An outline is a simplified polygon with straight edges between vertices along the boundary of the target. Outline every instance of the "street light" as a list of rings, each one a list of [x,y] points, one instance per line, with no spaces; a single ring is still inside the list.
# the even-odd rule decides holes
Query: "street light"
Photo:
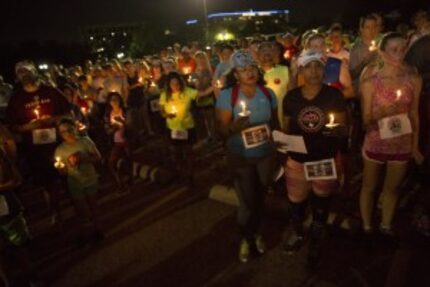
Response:
[[[209,29],[208,16],[207,18],[208,13],[207,6],[207,0],[203,0],[204,17],[205,25],[205,39],[207,44],[209,41]]]

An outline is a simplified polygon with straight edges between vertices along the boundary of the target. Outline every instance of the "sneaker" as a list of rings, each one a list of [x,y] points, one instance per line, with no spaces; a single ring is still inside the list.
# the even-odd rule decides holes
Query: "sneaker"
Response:
[[[240,244],[239,251],[239,261],[242,263],[246,263],[249,261],[250,253],[250,245],[248,241],[244,239],[243,239]]]
[[[283,251],[288,254],[291,254],[299,250],[303,244],[304,240],[304,238],[302,235],[298,235],[296,232],[292,232],[291,234],[283,245]]]
[[[395,235],[395,234],[391,227],[386,227],[381,225],[379,228],[379,232],[383,235],[385,236],[394,237]]]
[[[256,251],[261,255],[265,253],[266,249],[266,246],[261,236],[262,235],[256,235],[255,238],[254,246]]]

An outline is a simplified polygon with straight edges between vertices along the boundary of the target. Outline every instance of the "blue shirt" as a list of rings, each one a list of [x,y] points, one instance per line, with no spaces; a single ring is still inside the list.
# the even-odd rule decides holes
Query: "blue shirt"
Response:
[[[269,125],[272,115],[272,111],[277,109],[277,102],[276,97],[273,92],[269,89],[271,96],[271,102],[259,88],[256,89],[256,95],[252,98],[248,98],[239,91],[239,95],[234,107],[232,107],[232,88],[229,88],[222,91],[217,101],[216,106],[217,109],[225,110],[233,113],[234,120],[238,118],[239,114],[242,110],[240,103],[243,101],[246,105],[247,109],[251,112],[249,120],[250,122],[250,126],[256,126],[264,124]],[[229,137],[227,141],[227,147],[230,152],[248,158],[262,157],[274,152],[274,147],[272,143],[268,142],[262,145],[252,148],[246,149],[240,133],[238,133]]]

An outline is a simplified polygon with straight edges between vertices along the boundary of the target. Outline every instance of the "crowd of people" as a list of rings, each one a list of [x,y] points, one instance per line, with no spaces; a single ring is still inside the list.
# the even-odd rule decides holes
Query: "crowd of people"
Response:
[[[58,190],[66,189],[74,204],[82,225],[77,244],[84,245],[90,240],[103,240],[103,231],[97,215],[98,170],[105,167],[115,181],[117,193],[123,197],[133,184],[132,168],[133,152],[153,137],[162,137],[169,151],[166,159],[182,183],[193,186],[193,145],[200,141],[209,147],[223,142],[239,202],[238,219],[240,230],[239,261],[248,262],[253,253],[262,254],[265,250],[264,240],[259,232],[266,193],[272,188],[274,175],[280,165],[285,172],[285,190],[290,209],[292,231],[283,246],[284,252],[291,253],[299,249],[308,237],[310,241],[308,260],[309,266],[315,266],[319,260],[321,239],[325,236],[332,195],[341,190],[347,193],[351,176],[350,163],[358,159],[362,164],[363,179],[359,200],[363,234],[370,239],[377,231],[385,236],[395,236],[393,222],[401,186],[413,161],[422,166],[428,164],[429,87],[426,49],[430,42],[430,14],[420,10],[413,18],[413,27],[409,30],[399,25],[397,31],[386,31],[380,14],[371,14],[361,18],[356,38],[346,33],[339,22],[326,29],[311,30],[299,35],[287,33],[274,39],[255,38],[204,46],[196,42],[182,46],[178,44],[141,59],[87,61],[84,65],[67,68],[53,64],[41,71],[29,60],[17,63],[15,69],[17,84],[13,87],[0,80],[1,88],[0,108],[6,109],[0,127],[0,200],[10,207],[6,213],[1,206],[1,233],[8,244],[16,247],[24,246],[30,238],[16,190],[25,179],[34,186],[42,187],[53,225],[62,219],[58,204]],[[312,222],[307,235],[303,224],[308,206],[312,212]],[[381,223],[375,223],[375,201],[380,203],[382,212]],[[384,180],[381,195],[375,196],[382,176]],[[120,159],[126,162],[124,170],[118,168]]]

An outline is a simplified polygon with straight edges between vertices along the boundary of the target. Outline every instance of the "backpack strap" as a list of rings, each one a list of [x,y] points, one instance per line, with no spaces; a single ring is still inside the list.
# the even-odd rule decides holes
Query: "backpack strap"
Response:
[[[233,110],[237,102],[239,95],[239,85],[235,85],[232,88],[231,99],[231,103]]]

